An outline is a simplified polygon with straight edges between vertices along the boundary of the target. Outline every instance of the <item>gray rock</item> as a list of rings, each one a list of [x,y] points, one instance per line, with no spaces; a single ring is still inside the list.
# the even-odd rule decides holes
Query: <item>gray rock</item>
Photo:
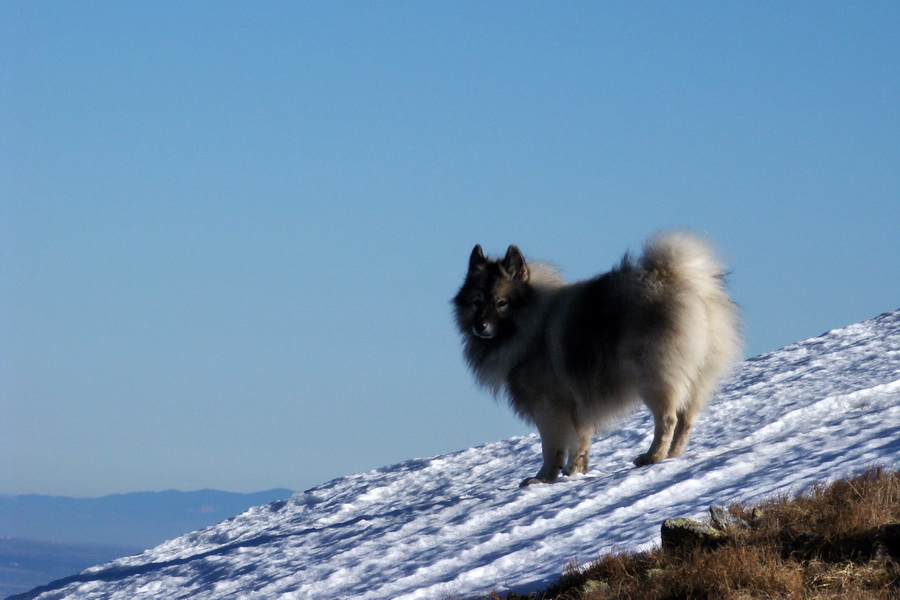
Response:
[[[719,505],[714,504],[709,507],[712,525],[716,528],[721,530],[736,529],[745,529],[750,527],[749,523],[743,519],[735,516],[724,507]]]
[[[725,533],[713,527],[689,519],[678,518],[665,520],[661,529],[661,542],[664,550],[675,550],[696,547],[714,548],[722,544],[726,538]]]

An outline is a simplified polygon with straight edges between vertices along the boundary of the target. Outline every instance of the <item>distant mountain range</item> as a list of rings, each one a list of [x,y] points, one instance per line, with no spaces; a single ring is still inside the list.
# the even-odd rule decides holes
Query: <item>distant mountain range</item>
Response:
[[[136,553],[183,534],[212,525],[241,513],[251,507],[289,498],[293,491],[286,489],[273,489],[257,493],[245,494],[208,490],[189,492],[170,491],[130,493],[87,499],[34,495],[0,496],[0,598],[26,591],[52,580],[119,557]]]

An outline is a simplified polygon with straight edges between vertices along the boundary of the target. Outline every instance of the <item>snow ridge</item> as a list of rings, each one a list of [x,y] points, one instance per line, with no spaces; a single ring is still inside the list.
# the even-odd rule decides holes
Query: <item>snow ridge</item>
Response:
[[[674,516],[701,517],[710,503],[759,499],[777,492],[796,491],[815,482],[859,472],[872,465],[897,467],[900,462],[900,311],[896,311],[742,362],[699,420],[685,456],[637,470],[629,464],[653,435],[649,414],[642,409],[594,440],[592,471],[551,484],[518,489],[519,480],[539,467],[540,445],[537,436],[517,437],[442,456],[415,460],[334,480],[284,501],[254,508],[217,525],[174,539],[146,552],[91,569],[21,596],[45,600],[66,599],[328,599],[349,597],[372,600],[476,597],[493,589],[531,591],[555,579],[572,559],[585,563],[610,550],[643,548],[658,543],[659,524]]]

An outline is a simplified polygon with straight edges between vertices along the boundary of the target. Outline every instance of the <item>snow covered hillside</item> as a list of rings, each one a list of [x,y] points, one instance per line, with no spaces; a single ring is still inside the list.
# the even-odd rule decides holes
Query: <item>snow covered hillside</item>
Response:
[[[540,445],[537,436],[514,438],[444,456],[421,459],[331,481],[283,502],[257,507],[218,525],[174,539],[144,553],[91,569],[31,593],[39,599],[239,598],[252,599],[293,598],[423,599],[468,598],[496,589],[526,591],[552,581],[572,559],[584,563],[609,550],[642,548],[658,542],[660,522],[673,516],[702,518],[709,504],[760,499],[776,492],[798,491],[814,482],[859,472],[872,465],[900,467],[900,310],[743,362],[697,424],[685,456],[636,470],[630,461],[648,446],[653,433],[649,415],[644,409],[595,439],[591,473],[520,490],[518,481],[539,469]]]

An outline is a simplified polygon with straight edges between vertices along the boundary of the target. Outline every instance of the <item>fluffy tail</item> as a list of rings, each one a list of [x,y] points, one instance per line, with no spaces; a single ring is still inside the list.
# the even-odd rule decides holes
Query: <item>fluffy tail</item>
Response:
[[[668,232],[653,237],[645,245],[640,264],[643,269],[660,274],[665,277],[689,283],[697,290],[710,288],[709,293],[716,295],[717,291],[724,294],[722,279],[725,273],[724,267],[717,258],[711,248],[704,240],[685,232]]]
[[[737,307],[728,296],[724,279],[725,269],[707,242],[683,231],[659,234],[646,243],[639,267],[668,281],[681,291],[681,301],[697,310],[689,310],[693,315],[685,330],[688,335],[705,337],[705,356],[703,362],[704,382],[694,382],[701,387],[713,388],[719,379],[740,359],[742,343],[741,328]],[[700,299],[699,304],[687,298]]]

